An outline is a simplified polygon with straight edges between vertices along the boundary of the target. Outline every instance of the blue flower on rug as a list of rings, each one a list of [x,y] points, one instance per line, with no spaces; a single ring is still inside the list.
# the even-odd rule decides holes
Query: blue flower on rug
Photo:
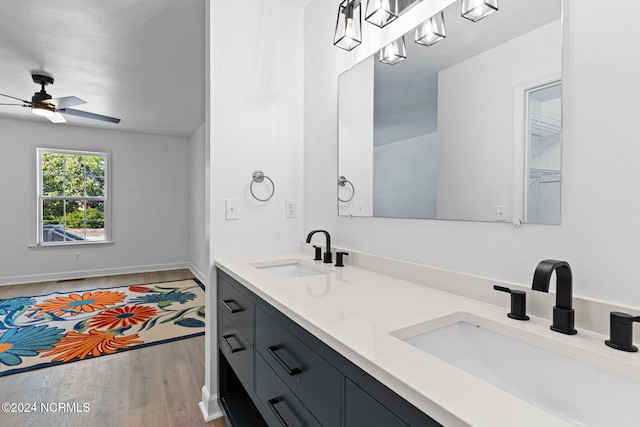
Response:
[[[28,297],[16,297],[18,298],[6,299],[0,299],[0,315],[5,315],[9,312],[22,309],[23,307],[28,306],[35,304],[35,299]]]
[[[14,366],[19,365],[22,361],[21,357],[30,356],[37,356],[40,351],[51,349],[65,334],[65,330],[61,328],[42,326],[28,326],[20,328],[14,328],[7,330],[4,334],[0,336],[0,363],[9,366]]]
[[[196,295],[190,292],[182,292],[173,290],[173,291],[166,293],[156,293],[147,295],[139,296],[129,301],[129,302],[137,305],[144,304],[158,304],[158,307],[163,308],[168,306],[175,302],[178,303],[183,304],[191,300],[196,299]]]

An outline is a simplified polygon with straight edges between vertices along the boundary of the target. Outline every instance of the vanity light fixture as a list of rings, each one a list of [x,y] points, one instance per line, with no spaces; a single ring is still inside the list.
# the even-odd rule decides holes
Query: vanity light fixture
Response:
[[[446,37],[445,31],[444,14],[442,11],[433,16],[416,28],[415,35],[415,42],[423,45],[430,46],[443,39]]]
[[[361,34],[361,7],[360,0],[344,0],[339,6],[338,16],[336,26],[334,40],[334,45],[345,50],[350,51],[361,43],[362,39]]]
[[[391,65],[395,65],[405,59],[406,59],[406,51],[404,39],[404,35],[390,43],[380,50],[380,56],[379,58],[380,62]]]
[[[365,17],[366,21],[380,28],[384,27],[398,17],[398,0],[368,0]]]
[[[484,18],[494,12],[498,10],[498,0],[462,0],[461,16],[474,22]]]

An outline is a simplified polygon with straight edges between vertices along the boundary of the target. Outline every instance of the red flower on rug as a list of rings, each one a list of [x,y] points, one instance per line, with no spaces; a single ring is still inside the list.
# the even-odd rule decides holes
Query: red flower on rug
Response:
[[[154,316],[157,315],[157,311],[154,307],[146,306],[126,306],[122,307],[117,307],[103,311],[92,318],[89,322],[91,326],[101,329],[114,329],[120,327],[124,327],[141,323]]]
[[[133,292],[146,292],[151,290],[151,288],[144,286],[130,286],[128,289]]]
[[[54,299],[48,299],[29,310],[36,312],[35,317],[42,317],[45,313],[49,313],[59,317],[69,313],[73,316],[83,312],[94,312],[123,301],[127,296],[121,292],[101,291],[85,292],[81,294],[72,293],[67,296],[59,296]]]
[[[142,344],[143,340],[138,340],[138,334],[129,335],[129,336],[116,337],[115,333],[98,331],[94,329],[90,329],[85,335],[74,331],[70,331],[55,345],[53,349],[45,351],[41,353],[43,357],[56,356],[51,360],[55,362],[59,361],[66,362],[76,359],[85,359],[88,355],[97,356],[114,353],[121,350],[129,348],[132,344]]]

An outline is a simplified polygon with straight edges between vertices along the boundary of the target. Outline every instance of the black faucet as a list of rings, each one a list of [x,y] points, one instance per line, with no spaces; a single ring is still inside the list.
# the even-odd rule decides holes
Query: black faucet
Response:
[[[554,331],[570,335],[578,333],[574,327],[575,312],[572,308],[572,274],[570,266],[566,261],[548,260],[543,260],[537,265],[534,275],[532,289],[536,291],[548,292],[552,273],[556,271],[556,304],[553,308],[553,323],[550,329]]]
[[[324,233],[326,238],[326,244],[323,263],[332,263],[331,242],[331,238],[328,232],[324,230],[314,230],[309,233],[306,240],[306,243],[310,243],[312,238],[314,234],[320,232],[320,233]]]

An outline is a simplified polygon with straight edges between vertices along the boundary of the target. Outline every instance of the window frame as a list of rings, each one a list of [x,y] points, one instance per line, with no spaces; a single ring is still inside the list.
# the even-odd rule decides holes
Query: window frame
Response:
[[[110,179],[111,151],[93,151],[73,149],[66,149],[39,147],[36,150],[36,173],[37,177],[36,188],[36,246],[61,246],[107,244],[112,243],[111,236],[111,190]],[[104,158],[104,196],[43,196],[43,177],[44,179],[42,159],[45,153],[59,154],[81,156],[99,156]],[[104,239],[94,241],[80,240],[75,241],[71,240],[67,241],[45,242],[43,230],[43,200],[72,200],[101,201],[104,205]]]

